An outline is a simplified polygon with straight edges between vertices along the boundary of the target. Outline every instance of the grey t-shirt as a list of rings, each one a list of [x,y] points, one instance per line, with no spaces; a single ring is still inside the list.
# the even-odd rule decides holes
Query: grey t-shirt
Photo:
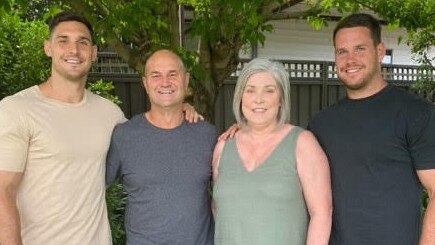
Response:
[[[206,122],[191,123],[185,122],[173,129],[162,129],[151,125],[141,113],[135,116],[131,120],[116,127],[113,133],[111,144],[107,158],[106,184],[112,183],[116,178],[120,179],[127,194],[127,204],[125,218],[125,226],[127,238],[127,244],[136,245],[158,244],[179,245],[201,244],[208,245],[213,244],[213,224],[210,206],[209,184],[211,175],[211,162],[213,149],[216,141],[216,132],[214,127]]]

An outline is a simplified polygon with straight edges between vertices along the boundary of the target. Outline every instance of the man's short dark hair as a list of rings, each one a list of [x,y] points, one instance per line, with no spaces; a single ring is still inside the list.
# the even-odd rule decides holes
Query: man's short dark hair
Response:
[[[49,34],[51,38],[52,33],[56,26],[63,22],[72,21],[80,22],[81,23],[85,25],[88,29],[91,35],[92,38],[93,36],[93,30],[92,26],[88,20],[84,17],[76,13],[67,11],[63,11],[65,12],[61,12],[56,15],[51,19],[47,23],[49,27]]]
[[[334,45],[335,47],[335,38],[338,31],[345,28],[361,27],[365,27],[369,29],[371,36],[372,39],[375,46],[379,44],[381,41],[381,29],[379,21],[372,16],[368,14],[362,13],[355,13],[346,17],[340,21],[338,23],[334,30],[333,35],[333,39]]]

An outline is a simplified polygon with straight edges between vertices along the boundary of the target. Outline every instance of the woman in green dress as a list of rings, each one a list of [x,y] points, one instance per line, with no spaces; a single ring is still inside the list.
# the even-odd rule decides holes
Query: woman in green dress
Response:
[[[288,74],[280,63],[258,58],[248,63],[242,71],[237,81],[233,103],[233,109],[239,129],[232,139],[222,140],[217,143],[213,158],[213,208],[216,222],[215,245],[327,245],[330,236],[332,207],[329,168],[327,158],[312,133],[289,123],[290,89]]]

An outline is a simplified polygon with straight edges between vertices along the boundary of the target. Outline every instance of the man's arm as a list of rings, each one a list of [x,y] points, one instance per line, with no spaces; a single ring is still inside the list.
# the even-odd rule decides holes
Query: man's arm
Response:
[[[0,171],[0,245],[22,245],[20,223],[19,215],[16,203],[16,196],[17,190],[22,178],[22,173],[16,172],[4,171]]]
[[[426,189],[428,193],[429,199],[428,205],[424,216],[422,232],[420,240],[420,245],[431,245],[435,244],[435,186],[435,169],[431,169],[427,170],[417,170],[417,174],[422,184]]]
[[[117,146],[117,140],[118,142],[120,136],[118,136],[118,126],[116,126],[112,134],[110,146],[106,157],[106,169],[105,180],[106,188],[107,188],[112,185],[119,176],[120,172],[121,165],[121,161]]]

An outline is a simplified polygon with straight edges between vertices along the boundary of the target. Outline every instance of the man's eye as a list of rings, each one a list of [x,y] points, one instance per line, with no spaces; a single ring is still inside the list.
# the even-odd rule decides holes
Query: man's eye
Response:
[[[338,55],[342,55],[346,53],[346,51],[344,50],[337,50],[336,53]]]
[[[88,46],[91,44],[87,41],[80,41],[79,43],[84,46]]]
[[[363,47],[359,47],[355,50],[358,52],[362,52],[365,51],[365,48]]]

